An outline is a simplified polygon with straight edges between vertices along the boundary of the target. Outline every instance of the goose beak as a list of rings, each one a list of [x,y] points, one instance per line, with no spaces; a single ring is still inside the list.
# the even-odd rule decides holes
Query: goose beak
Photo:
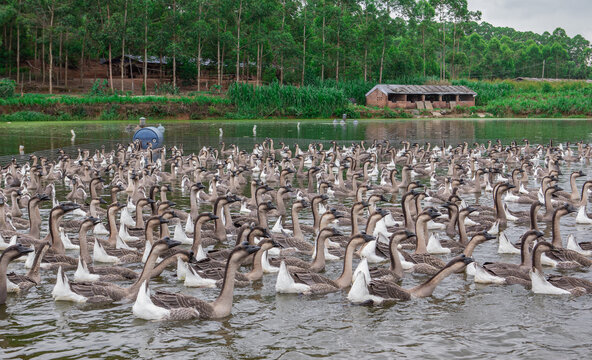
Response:
[[[19,244],[16,245],[19,253],[19,255],[23,255],[34,251],[34,250],[23,245],[19,243]]]
[[[212,220],[216,220],[220,218],[216,215],[212,213],[209,214],[209,219]]]
[[[248,246],[245,246],[245,250],[246,250],[248,254],[252,254],[258,251],[261,248],[258,246],[250,245],[246,245]]]
[[[376,239],[374,236],[367,234],[362,234],[362,237],[366,243],[367,242],[372,241]]]
[[[276,241],[274,240],[272,240],[272,244],[274,248],[275,247],[282,248],[282,245]]]
[[[491,234],[487,232],[484,232],[483,234],[486,240],[491,240],[496,239],[496,236]]]
[[[463,257],[462,262],[463,260],[464,264],[468,265],[473,262],[474,262],[474,259],[470,257]]]
[[[413,232],[408,230],[405,230],[405,233],[408,239],[409,238],[416,236],[417,235]]]
[[[181,245],[181,242],[179,241],[173,240],[168,237],[167,237],[163,239],[166,243],[168,247],[168,248],[172,248],[176,246]]]
[[[336,229],[333,229],[333,235],[331,236],[343,236],[344,234],[340,231]]]
[[[68,202],[60,205],[62,209],[66,212],[69,212],[80,208],[81,206],[78,204],[70,202]]]

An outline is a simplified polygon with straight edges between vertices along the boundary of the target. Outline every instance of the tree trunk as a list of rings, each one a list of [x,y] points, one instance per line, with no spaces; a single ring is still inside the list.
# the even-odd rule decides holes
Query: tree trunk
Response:
[[[17,23],[17,37],[16,42],[17,40],[16,59],[16,82],[20,84],[20,24]],[[19,4],[20,6],[20,2],[19,0]]]
[[[62,66],[61,68],[62,58],[63,36],[63,32],[60,32],[59,39],[59,45],[58,60],[56,78],[56,86],[59,86],[60,77],[63,77]]]
[[[113,76],[112,65],[112,46],[110,42],[109,41],[108,48],[108,54],[109,74],[109,81],[111,92],[114,92]],[[107,3],[107,9],[106,7],[107,12],[107,16],[108,22],[110,19],[110,15],[109,6]]]
[[[217,21],[217,81],[219,86],[222,86],[221,81],[221,52],[220,45],[221,47],[220,40],[220,27],[219,18]]]
[[[144,22],[145,20],[144,33],[144,53],[143,74],[143,87],[145,93],[147,90],[147,51],[148,41],[147,37],[148,33],[148,20],[147,1],[145,0],[145,14]]]
[[[426,57],[425,38],[425,29],[426,28],[422,27],[422,41],[423,59],[423,76],[425,79],[426,75]]]
[[[41,32],[42,46],[42,50],[41,59],[42,67],[41,65],[42,73],[42,84],[45,84],[46,72],[45,53],[45,38],[44,31],[43,27]]]
[[[176,88],[176,40],[177,42],[176,35],[176,0],[174,0],[173,3],[173,45],[174,43],[173,52],[173,88]]]
[[[303,48],[302,67],[301,82],[301,86],[304,86],[305,73],[306,57],[306,25],[307,7],[306,0],[304,3],[304,12],[303,33]]]
[[[52,39],[54,15],[53,2],[50,8],[50,25],[49,46],[49,94],[53,94],[52,74],[53,76],[53,66]]]
[[[82,88],[83,83],[84,67],[84,53],[86,37],[86,25],[83,37],[81,51],[80,62],[79,67],[80,65],[80,85]]]
[[[198,39],[198,47],[197,62],[196,60],[197,66],[197,92],[201,91],[201,60],[202,46],[202,42],[201,33]],[[202,12],[202,4],[200,3],[198,10],[198,22],[202,21],[201,20]]]
[[[284,84],[284,53],[283,48],[284,44],[280,44],[280,84]],[[281,28],[282,36],[283,38],[283,34],[285,25],[285,0],[283,0],[282,3],[282,23]]]
[[[240,67],[240,36],[241,26],[242,4],[242,0],[240,0],[239,3],[239,7],[237,23],[237,38],[236,53],[237,51],[236,58],[236,82],[240,82],[240,71],[239,73]]]
[[[321,73],[321,81],[324,81],[325,58],[325,23],[326,19],[325,14],[323,14],[322,29],[322,54]],[[324,9],[324,1],[323,3],[323,11]]]
[[[379,79],[379,83],[382,83],[383,71],[384,62],[384,58],[386,46],[386,32],[383,37],[383,44],[381,54],[380,62]]]
[[[340,27],[338,27],[337,34],[337,45],[336,64],[336,82],[339,82],[339,69],[340,51]]]
[[[202,52],[201,43],[201,38],[202,37],[198,38],[198,47],[197,62],[196,60],[197,66],[197,90],[198,92],[201,91],[201,50]]]
[[[120,73],[121,83],[121,88],[122,94],[124,91],[124,76],[125,54],[125,40],[126,36],[127,16],[127,7],[128,1],[126,0],[124,4],[124,16],[123,25],[122,44],[122,48],[120,66],[121,75]]]
[[[65,47],[65,51],[64,68],[64,87],[67,88],[68,84],[68,51],[67,47]],[[68,40],[68,38],[67,34],[66,32],[65,39],[66,44]]]

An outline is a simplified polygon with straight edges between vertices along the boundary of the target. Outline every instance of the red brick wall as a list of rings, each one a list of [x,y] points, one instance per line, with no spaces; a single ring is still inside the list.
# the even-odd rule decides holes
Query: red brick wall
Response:
[[[368,106],[372,106],[385,107],[387,104],[387,95],[386,95],[381,91],[377,89],[376,89],[366,97],[366,105]]]

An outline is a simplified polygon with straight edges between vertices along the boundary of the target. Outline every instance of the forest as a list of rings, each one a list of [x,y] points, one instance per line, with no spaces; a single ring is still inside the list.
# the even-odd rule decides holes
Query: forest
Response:
[[[167,81],[174,86],[195,86],[196,91],[204,90],[201,79],[211,77],[210,87],[223,84],[224,80],[232,82],[249,82],[256,85],[275,83],[300,86],[353,81],[376,83],[397,80],[412,83],[432,78],[436,81],[506,79],[520,76],[572,79],[589,79],[591,50],[589,41],[580,35],[569,37],[562,28],[540,34],[499,27],[480,21],[481,13],[470,11],[465,0],[131,0],[1,0],[0,5],[0,76],[12,78],[18,82],[31,78],[31,72],[51,90],[53,85],[68,85],[68,80],[83,74],[86,66],[127,54],[163,60]],[[104,75],[111,90],[118,88],[118,76],[108,65]]]

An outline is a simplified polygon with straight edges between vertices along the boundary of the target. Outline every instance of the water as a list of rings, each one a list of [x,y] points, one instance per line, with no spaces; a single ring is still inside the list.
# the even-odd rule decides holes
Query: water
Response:
[[[348,304],[345,292],[319,296],[275,295],[275,275],[267,275],[251,287],[235,289],[233,316],[219,321],[153,322],[135,319],[128,303],[109,306],[77,305],[52,301],[51,291],[55,282],[55,273],[43,271],[41,285],[20,296],[9,296],[7,307],[0,307],[0,357],[27,359],[110,357],[133,358],[181,357],[207,359],[236,358],[266,358],[297,359],[318,357],[391,359],[395,357],[453,358],[519,358],[587,357],[590,350],[588,343],[591,335],[592,307],[589,296],[578,297],[534,295],[519,286],[476,286],[470,277],[454,275],[444,281],[436,290],[433,297],[398,303],[387,307],[370,308]],[[504,143],[529,138],[532,143],[554,141],[590,141],[591,121],[579,120],[475,120],[361,121],[356,125],[349,122],[344,126],[330,122],[292,121],[223,122],[166,122],[165,142],[167,146],[184,144],[185,152],[197,151],[203,146],[217,146],[220,140],[218,127],[223,129],[223,142],[239,144],[244,150],[268,136],[288,144],[335,140],[345,143],[359,140],[388,139],[394,144],[405,138],[410,141],[440,143],[443,139],[450,144],[501,139]],[[53,155],[57,148],[95,148],[129,140],[131,135],[126,129],[127,123],[93,123],[35,124],[0,124],[0,155],[14,155],[22,143],[27,152],[46,150],[41,154]],[[208,300],[216,299],[218,289],[185,289],[171,272],[165,272],[161,278],[151,282],[151,288],[178,291]],[[478,262],[491,261],[519,262],[518,256],[497,255],[497,240],[478,246],[473,256]],[[561,221],[564,240],[571,232],[581,241],[587,240],[592,225],[575,225],[575,216],[568,216]],[[176,183],[172,197],[181,209],[188,209],[188,200]],[[506,234],[513,243],[527,228],[511,224]],[[422,276],[408,274],[403,282],[403,287],[411,287],[427,279]],[[577,164],[563,167],[564,174],[581,169],[591,175],[592,166]],[[341,270],[341,263],[329,262],[326,276],[336,278]],[[573,271],[566,274],[592,280],[588,271]],[[305,224],[313,220],[310,212],[305,211],[300,214]],[[479,203],[491,205],[491,194],[479,197]],[[560,185],[569,191],[568,176],[563,175]],[[57,184],[60,199],[64,197],[64,184]],[[74,129],[77,135],[73,147],[69,129]],[[524,206],[509,203],[510,209],[525,210]],[[549,241],[551,230],[539,223]],[[22,262],[10,268],[23,273]],[[463,196],[470,203],[476,202],[472,196]],[[257,124],[257,136],[253,137],[253,124]],[[580,187],[585,180],[581,178],[577,182]],[[46,219],[46,207],[41,214]],[[548,274],[556,271],[546,268]]]

